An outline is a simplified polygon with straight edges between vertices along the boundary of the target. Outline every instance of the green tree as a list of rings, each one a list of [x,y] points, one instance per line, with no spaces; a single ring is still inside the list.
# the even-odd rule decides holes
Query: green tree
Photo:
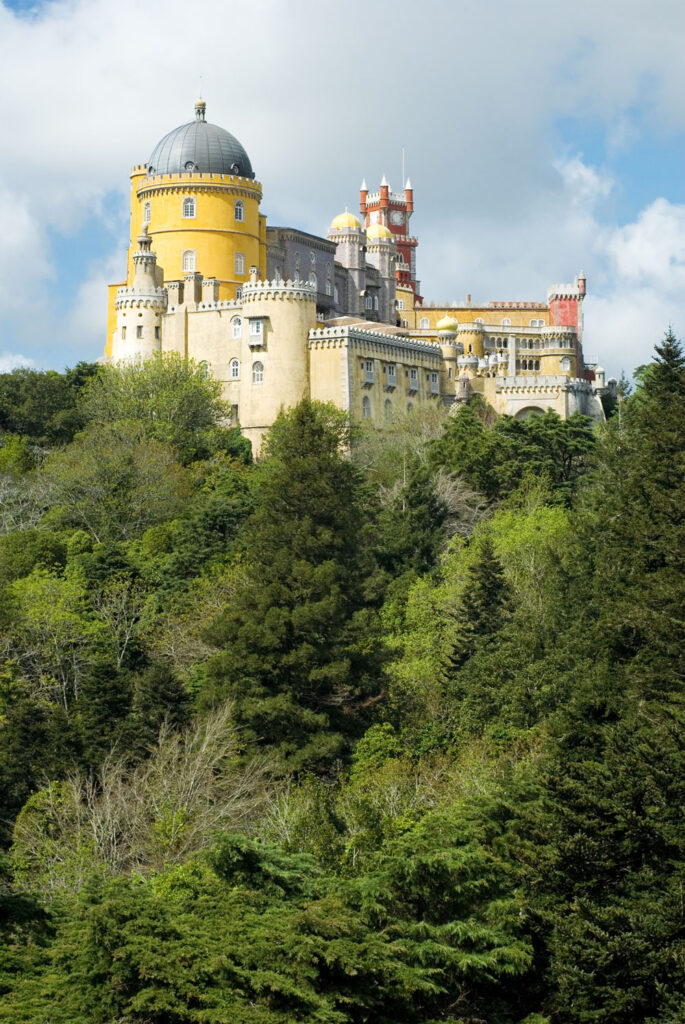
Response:
[[[26,438],[35,444],[52,445],[68,443],[84,423],[77,407],[79,394],[88,380],[98,372],[97,364],[79,363],[75,368],[66,370],[63,374],[52,371],[41,371],[19,368],[5,374],[0,374],[0,429]]]
[[[279,748],[294,764],[311,765],[337,757],[345,748],[344,736],[356,732],[364,700],[378,692],[379,641],[372,614],[364,609],[364,586],[370,570],[360,473],[345,455],[350,433],[347,419],[337,409],[306,400],[279,417],[266,439],[257,495],[258,506],[245,527],[246,560],[243,577],[232,600],[212,628],[212,637],[224,650],[210,661],[205,701],[230,695],[235,702],[238,718],[251,741]]]

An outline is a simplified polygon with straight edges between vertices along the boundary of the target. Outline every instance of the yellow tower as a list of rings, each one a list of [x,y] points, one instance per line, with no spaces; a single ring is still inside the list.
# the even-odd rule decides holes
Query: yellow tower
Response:
[[[143,228],[147,229],[166,283],[183,279],[185,273],[198,272],[217,281],[220,301],[239,298],[243,284],[248,281],[251,267],[256,267],[263,277],[266,272],[266,219],[258,211],[263,189],[256,180],[248,155],[237,139],[225,130],[206,121],[206,104],[200,99],[196,104],[194,120],[173,130],[156,145],[146,165],[134,166],[131,176],[131,211],[130,242],[125,285],[132,286],[134,274],[133,255]],[[112,336],[116,325],[115,299],[118,285],[111,285],[106,354],[111,355]]]

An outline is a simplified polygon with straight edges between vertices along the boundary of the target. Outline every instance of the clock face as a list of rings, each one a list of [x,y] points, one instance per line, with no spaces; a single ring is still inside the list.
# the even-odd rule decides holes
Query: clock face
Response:
[[[404,222],[404,214],[400,211],[390,211],[390,222],[395,225],[402,225]]]

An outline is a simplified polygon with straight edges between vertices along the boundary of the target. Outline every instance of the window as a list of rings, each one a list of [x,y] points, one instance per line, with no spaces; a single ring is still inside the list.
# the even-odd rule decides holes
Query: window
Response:
[[[561,370],[565,372],[570,371],[571,366],[569,356],[564,356],[561,361]]]
[[[325,283],[325,292],[327,296],[332,296],[333,292],[333,288],[332,283],[328,278]]]
[[[183,199],[182,210],[182,214],[183,218],[195,218],[196,214],[196,200],[192,197],[186,197]]]
[[[391,421],[393,417],[392,407],[392,403],[390,399],[386,399],[384,405],[384,416],[386,421]]]
[[[410,325],[408,325],[408,320],[403,318],[401,321],[401,326],[405,328],[406,328]]]
[[[309,284],[317,288],[318,282],[316,273],[312,271],[309,275]]]
[[[535,371],[539,371],[540,369],[540,361],[539,359],[534,361],[534,367]]]
[[[244,222],[245,218],[245,208],[243,200],[236,200],[234,206],[234,218],[236,222]]]
[[[474,322],[479,324],[483,324],[484,322],[483,318],[477,317]]]
[[[431,394],[438,394],[439,388],[439,375],[437,371],[432,371],[430,374],[430,388]]]
[[[365,297],[365,308],[368,310],[372,310],[373,306],[373,301],[372,296],[367,294]]]
[[[362,400],[362,414],[363,418],[371,418],[371,405],[369,397],[365,395]]]
[[[339,301],[339,290],[337,286],[334,286],[333,294],[334,296],[334,301],[337,305]]]
[[[143,224],[149,224],[151,220],[151,201],[146,201],[144,205],[143,220]]]
[[[237,285],[236,290],[235,297],[237,301],[242,300],[242,287],[238,286]]]
[[[236,274],[245,274],[245,254],[240,252],[236,252],[234,258],[234,270]]]
[[[249,333],[252,338],[262,338],[263,334],[263,322],[261,318],[249,319]]]
[[[136,330],[136,337],[138,338],[142,338],[143,336],[143,326],[141,325],[137,325]]]
[[[533,327],[543,327],[544,325],[544,319],[531,319],[530,322],[530,326]]]
[[[362,366],[364,374],[364,383],[371,384],[374,382],[374,365],[373,360],[362,360]]]
[[[229,368],[230,380],[236,380],[240,378],[240,364],[238,359],[236,357],[230,361]]]
[[[409,369],[409,390],[415,391],[418,390],[418,370],[415,366]]]
[[[509,318],[503,318],[502,321],[502,326],[511,326],[511,319]]]
[[[233,339],[240,339],[242,336],[242,321],[240,317],[236,316],[231,321],[231,335]]]
[[[430,323],[429,318],[425,317],[422,317],[420,321],[420,329],[429,329],[430,325]]]
[[[388,364],[385,369],[386,373],[386,381],[388,386],[394,387],[396,384],[396,368],[395,364]]]
[[[126,326],[122,326],[121,331],[121,336],[122,340],[126,340]]]
[[[396,302],[396,308],[399,310],[404,310],[405,306],[404,300],[399,298]]]
[[[182,258],[182,262],[183,272],[186,273],[195,272],[196,266],[196,254],[194,250],[184,250]]]
[[[262,383],[264,378],[264,367],[262,361],[258,361],[253,364],[252,369],[252,379],[253,383]]]
[[[379,309],[379,300],[378,296],[374,296],[373,299],[373,309],[376,311],[380,310]]]
[[[155,325],[154,330],[154,334],[155,340],[159,340],[160,338],[160,327]]]

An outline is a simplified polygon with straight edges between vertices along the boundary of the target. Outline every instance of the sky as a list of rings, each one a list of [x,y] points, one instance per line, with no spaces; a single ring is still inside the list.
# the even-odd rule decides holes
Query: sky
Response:
[[[18,365],[59,369],[99,357],[105,348],[106,284],[123,278],[128,230],[130,168],[147,160],[159,138],[191,118],[199,92],[207,101],[207,119],[231,131],[245,147],[264,190],[262,209],[270,222],[325,235],[329,222],[347,206],[356,211],[361,178],[374,188],[385,173],[394,189],[401,188],[402,148],[416,199],[411,231],[419,237],[418,272],[427,301],[545,300],[549,285],[571,281],[582,268],[587,276],[584,349],[616,377],[647,361],[668,326],[685,338],[685,4],[680,0],[581,0],[559,5],[540,0],[298,0],[206,0],[194,6],[180,0],[0,0],[0,373]]]

